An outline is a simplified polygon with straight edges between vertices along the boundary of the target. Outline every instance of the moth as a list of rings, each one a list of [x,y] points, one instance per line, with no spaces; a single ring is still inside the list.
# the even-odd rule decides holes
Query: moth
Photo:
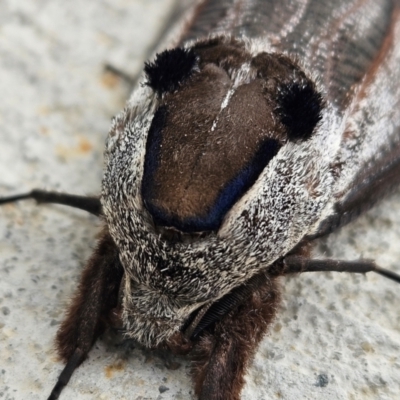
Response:
[[[129,100],[125,109],[113,122],[106,144],[104,178],[100,199],[35,190],[27,194],[3,198],[2,203],[32,198],[40,202],[59,203],[81,208],[101,217],[105,221],[102,236],[82,275],[78,289],[56,338],[58,351],[67,363],[49,398],[56,399],[74,371],[86,357],[97,337],[109,326],[123,330],[125,335],[151,348],[164,347],[180,353],[188,352],[194,360],[193,375],[199,399],[239,399],[246,367],[273,319],[279,304],[278,280],[284,275],[319,271],[376,272],[400,282],[399,276],[368,261],[312,260],[310,249],[315,240],[345,225],[386,195],[398,184],[399,116],[399,5],[397,1],[364,2],[201,1],[196,7],[173,47],[161,52],[145,65],[143,81]]]

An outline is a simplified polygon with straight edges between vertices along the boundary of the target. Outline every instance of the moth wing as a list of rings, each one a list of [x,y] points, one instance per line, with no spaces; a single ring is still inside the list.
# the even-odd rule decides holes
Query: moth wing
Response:
[[[400,37],[400,18],[399,5],[394,10],[386,37],[360,84],[353,89],[355,94],[347,109],[344,121],[345,125],[341,142],[340,150],[332,165],[332,169],[337,178],[337,182],[329,211],[318,226],[312,237],[317,237],[325,235],[346,224],[371,207],[380,199],[395,189],[400,183],[400,42],[395,39]]]

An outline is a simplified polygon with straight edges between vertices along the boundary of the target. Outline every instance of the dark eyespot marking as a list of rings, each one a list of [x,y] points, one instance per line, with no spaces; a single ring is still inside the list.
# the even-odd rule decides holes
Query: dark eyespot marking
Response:
[[[189,78],[193,72],[197,62],[197,56],[193,49],[177,48],[165,51],[156,55],[155,61],[145,63],[144,69],[147,79],[147,85],[160,95],[167,92],[172,92],[178,89],[178,88],[182,82]]]
[[[310,82],[305,83],[293,82],[279,87],[278,102],[278,113],[282,123],[286,126],[287,130],[288,139],[292,141],[306,140],[310,138],[316,125],[319,123],[322,117],[323,100],[321,95],[316,89],[314,85]]]

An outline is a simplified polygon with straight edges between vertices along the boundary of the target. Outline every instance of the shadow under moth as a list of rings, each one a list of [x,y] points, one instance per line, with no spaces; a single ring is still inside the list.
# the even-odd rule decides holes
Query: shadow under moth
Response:
[[[323,271],[364,273],[372,271],[400,283],[400,276],[367,260],[312,259],[311,252],[314,241],[347,224],[396,188],[400,181],[400,6],[397,0],[364,1],[202,0],[193,8],[170,46],[145,64],[143,76],[124,109],[112,122],[105,148],[105,166],[100,197],[87,197],[39,190],[0,199],[1,204],[32,198],[41,203],[58,203],[82,209],[100,217],[104,224],[97,246],[82,273],[78,287],[56,336],[56,350],[66,364],[48,399],[57,399],[76,368],[85,360],[97,338],[108,328],[114,328],[149,348],[162,348],[191,357],[195,395],[202,400],[239,400],[246,369],[275,316],[281,298],[279,284],[285,275]]]

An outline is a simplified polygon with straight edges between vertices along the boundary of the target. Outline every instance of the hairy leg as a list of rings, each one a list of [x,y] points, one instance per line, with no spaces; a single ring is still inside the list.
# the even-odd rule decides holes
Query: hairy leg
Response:
[[[194,362],[192,371],[195,384],[195,388],[200,400],[239,400],[244,381],[244,375],[249,362],[275,315],[280,298],[276,278],[271,278],[265,275],[263,283],[238,307],[225,316],[222,320],[217,322],[212,333],[205,333],[196,345],[193,351]]]
[[[89,260],[82,274],[80,283],[68,309],[66,316],[58,331],[56,338],[56,344],[59,355],[67,364],[49,398],[53,400],[57,399],[62,389],[68,382],[73,372],[86,357],[94,342],[107,326],[107,319],[110,313],[118,305],[118,293],[123,273],[122,267],[120,263],[117,249],[108,232],[104,232],[95,251]]]
[[[295,255],[285,257],[282,264],[280,264],[281,270],[278,271],[279,274],[288,274],[308,272],[325,272],[329,271],[334,272],[340,272],[361,273],[374,272],[392,280],[400,284],[400,276],[394,272],[377,266],[375,262],[371,260],[362,260],[364,259],[350,261],[326,259],[312,259]]]

